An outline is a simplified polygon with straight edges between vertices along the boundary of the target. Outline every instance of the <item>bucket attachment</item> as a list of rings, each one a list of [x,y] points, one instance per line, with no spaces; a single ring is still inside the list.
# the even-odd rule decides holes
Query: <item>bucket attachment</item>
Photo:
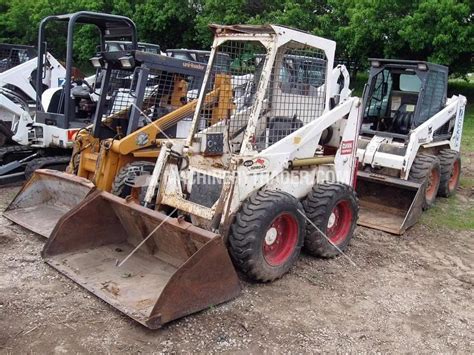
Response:
[[[57,224],[43,250],[42,255],[46,262],[100,298],[135,320],[149,328],[155,329],[170,321],[232,299],[240,293],[241,288],[239,280],[222,238],[216,234],[193,225],[179,218],[169,217],[162,213],[143,207],[132,201],[123,199],[106,192],[96,190],[81,203],[63,216]]]
[[[421,215],[424,195],[423,194],[422,184],[382,175],[360,171],[358,172],[356,189],[359,200],[360,208],[358,224],[361,225],[399,235],[403,234],[407,229],[415,224]]]
[[[93,183],[86,179],[60,171],[47,169],[38,169],[24,185],[4,212],[3,216],[16,223],[36,233],[48,238],[57,222],[64,214],[83,200],[94,187]]]

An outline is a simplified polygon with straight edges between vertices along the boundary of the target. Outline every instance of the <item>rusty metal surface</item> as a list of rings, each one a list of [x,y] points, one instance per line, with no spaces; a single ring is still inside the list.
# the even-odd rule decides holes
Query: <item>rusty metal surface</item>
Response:
[[[155,329],[170,321],[217,304],[227,301],[237,296],[241,289],[240,283],[222,239],[219,235],[197,227],[187,222],[168,217],[162,213],[145,208],[131,201],[127,201],[106,192],[94,191],[86,199],[62,217],[57,224],[44,248],[42,255],[46,262],[97,296],[132,318],[151,329]],[[141,241],[151,234],[150,238],[119,267],[118,262],[124,260]],[[161,227],[154,231],[161,222]]]
[[[359,172],[356,188],[359,200],[360,208],[358,224],[361,225],[399,235],[403,234],[406,230],[415,224],[421,215],[422,211],[423,195],[422,184],[390,177],[373,174],[365,172]]]
[[[230,25],[210,24],[209,26],[216,36],[234,34],[275,34],[274,28],[270,25],[241,25],[243,24],[235,25]]]
[[[3,213],[4,217],[36,233],[48,238],[50,234],[60,217],[83,200],[94,187],[94,186],[89,180],[63,172],[47,169],[38,169],[29,180],[24,185]]]

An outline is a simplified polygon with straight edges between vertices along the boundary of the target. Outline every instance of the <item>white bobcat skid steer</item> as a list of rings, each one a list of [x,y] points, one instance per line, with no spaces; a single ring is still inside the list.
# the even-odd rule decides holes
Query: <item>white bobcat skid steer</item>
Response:
[[[33,122],[31,116],[34,115],[34,106],[36,95],[36,86],[37,84],[36,75],[42,75],[41,82],[41,90],[61,86],[65,77],[65,68],[49,53],[45,53],[44,64],[44,70],[37,71],[37,63],[36,52],[33,47],[9,45],[12,46],[10,57],[15,56],[16,60],[10,59],[8,69],[0,73],[0,124],[7,129],[0,132],[3,137],[10,138],[18,131],[18,125],[22,119],[27,123]],[[27,139],[18,141],[14,139],[19,144],[24,145],[28,143]],[[2,51],[4,45],[0,45],[0,51]]]
[[[348,96],[347,83],[335,89],[344,68],[333,69],[335,42],[281,26],[214,26],[215,40],[189,135],[185,141],[169,140],[163,144],[145,194],[133,194],[146,208],[134,202],[134,197],[123,200],[105,192],[93,193],[58,222],[43,251],[46,262],[126,314],[150,328],[155,328],[173,319],[230,299],[239,293],[239,284],[232,264],[249,278],[259,281],[271,281],[285,274],[297,260],[303,244],[310,253],[324,257],[333,257],[347,248],[355,227],[358,213],[357,201],[353,188],[356,165],[355,155],[361,105],[359,99]],[[240,76],[248,85],[243,102],[233,94],[239,85],[228,85],[222,90],[216,85],[222,81],[230,82]],[[226,53],[231,59],[231,72],[223,74],[215,60],[220,53]],[[238,105],[230,99],[240,100]]]
[[[454,193],[459,183],[460,171],[460,147],[466,98],[460,95],[447,98],[448,67],[425,62],[384,59],[371,59],[371,67],[368,85],[364,98],[364,115],[357,153],[359,164],[357,190],[361,207],[359,224],[397,234],[401,234],[418,220],[423,210],[432,206],[437,195],[447,197]]]

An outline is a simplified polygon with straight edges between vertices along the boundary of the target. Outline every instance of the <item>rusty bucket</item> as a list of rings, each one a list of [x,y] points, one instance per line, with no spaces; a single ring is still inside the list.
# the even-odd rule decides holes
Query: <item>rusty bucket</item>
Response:
[[[178,218],[172,218],[160,212],[145,208],[132,201],[125,200],[106,192],[94,191],[86,199],[63,216],[58,222],[44,248],[42,255],[47,263],[117,309],[149,328],[155,329],[170,321],[235,298],[240,292],[241,286],[222,238],[216,234],[198,227]]]
[[[423,184],[382,175],[360,171],[358,172],[356,189],[359,199],[360,209],[358,223],[360,225],[384,231],[394,234],[401,235],[410,227],[414,225],[422,214],[423,198]]]
[[[47,238],[60,218],[64,214],[83,200],[94,187],[93,183],[86,179],[63,172],[47,169],[38,169],[24,185],[10,204],[3,213],[4,217],[26,228]]]

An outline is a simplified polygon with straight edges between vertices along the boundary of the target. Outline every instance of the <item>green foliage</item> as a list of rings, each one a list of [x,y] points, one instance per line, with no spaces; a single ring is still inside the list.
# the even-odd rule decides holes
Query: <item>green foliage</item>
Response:
[[[470,105],[468,100],[468,104],[466,109],[463,127],[462,145],[462,149],[467,152],[474,152],[474,104],[472,100]],[[474,84],[470,85],[474,86]]]
[[[195,27],[196,5],[193,1],[185,0],[149,0],[136,4],[133,18],[139,29],[139,40],[159,44],[165,48],[185,46],[192,44],[193,38],[191,30]]]
[[[328,0],[332,10],[322,16],[321,23],[324,34],[334,33],[334,38],[338,43],[341,48],[339,52],[349,59],[356,61],[357,65],[365,64],[368,57],[383,57],[386,51],[392,51],[396,43],[399,21],[394,20],[400,17],[400,13],[406,13],[411,5],[407,2],[403,1],[394,2],[390,1],[354,0],[346,0],[342,1],[332,0]]]
[[[433,228],[445,228],[453,230],[474,230],[474,207],[471,201],[462,196],[456,196],[446,199],[439,198],[434,206],[423,214],[421,218],[422,223]]]
[[[356,96],[360,97],[362,96],[364,87],[368,80],[368,74],[366,73],[360,73],[356,76],[355,80],[351,80],[350,84],[352,92],[353,95]]]
[[[388,0],[328,0],[331,9],[320,17],[320,23],[323,34],[336,40],[340,49],[339,54],[354,61],[358,64],[365,64],[367,57],[379,57],[427,60],[450,66],[451,72],[463,74],[473,70],[471,57],[474,50],[474,27],[472,23],[472,2],[453,0],[400,0],[396,1]]]
[[[107,6],[104,1],[92,0],[82,0],[76,1],[58,0],[53,2],[48,0],[20,0],[8,1],[0,0],[4,1],[0,8],[6,9],[0,15],[0,42],[37,45],[38,26],[41,20],[45,17],[50,15],[68,13],[84,10],[96,11],[100,11]],[[95,48],[98,43],[98,35],[93,28],[87,26],[83,26],[77,30],[74,43],[74,51],[78,66],[89,59],[90,55],[94,53]],[[61,25],[51,26],[47,29],[48,46],[59,60],[65,60],[65,49],[66,27]]]
[[[451,80],[449,81],[448,90],[448,96],[456,95],[456,94],[460,93],[466,97],[468,101],[468,104],[474,104],[474,81],[470,82],[462,79],[454,79],[456,80]],[[474,106],[472,106],[472,111],[474,111]]]
[[[425,0],[420,2],[414,11],[400,21],[401,27],[398,32],[401,40],[407,43],[410,50],[410,54],[420,58],[426,58],[431,61],[451,66],[451,72],[464,72],[468,70],[472,70],[472,54],[474,51],[474,27],[472,23],[472,8],[470,8],[469,3],[453,0]]]
[[[474,28],[472,24],[473,2],[468,0],[272,0],[81,0],[0,0],[0,42],[36,44],[37,30],[40,20],[48,15],[87,10],[107,12],[131,17],[137,24],[140,40],[159,44],[164,48],[178,47],[207,48],[211,45],[212,35],[208,28],[209,23],[231,24],[238,23],[275,23],[290,26],[332,39],[337,41],[337,57],[351,61],[357,67],[365,67],[368,57],[389,57],[425,59],[450,66],[452,72],[463,75],[472,71],[472,54],[474,50]],[[78,62],[85,61],[93,50],[96,43],[92,29],[82,29],[77,33],[76,50]],[[60,36],[54,36],[49,47],[58,47],[60,53],[65,49]]]

